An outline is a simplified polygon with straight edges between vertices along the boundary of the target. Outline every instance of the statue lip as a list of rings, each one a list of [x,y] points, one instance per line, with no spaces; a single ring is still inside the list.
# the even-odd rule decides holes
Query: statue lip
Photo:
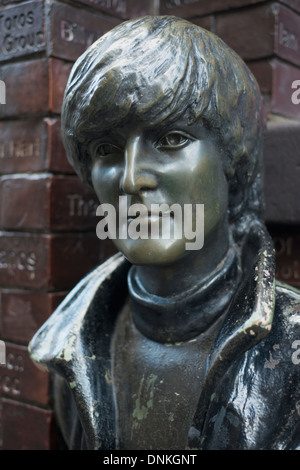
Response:
[[[148,215],[139,213],[135,215],[127,215],[127,220],[129,221],[134,220],[138,218],[140,218],[140,220],[146,219],[146,220],[154,218],[154,219],[166,217],[174,218],[174,213],[171,211],[169,210],[165,211],[149,210],[148,209],[147,214]]]

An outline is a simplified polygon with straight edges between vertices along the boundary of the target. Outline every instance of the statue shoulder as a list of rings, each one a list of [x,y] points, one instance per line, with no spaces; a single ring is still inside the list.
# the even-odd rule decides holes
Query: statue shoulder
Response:
[[[121,254],[116,254],[100,265],[80,281],[36,333],[29,344],[29,351],[31,358],[39,368],[45,370],[52,369],[51,365],[56,364],[62,360],[66,361],[70,350],[75,348],[75,343],[83,341],[82,337],[86,330],[92,331],[104,329],[109,329],[113,319],[113,315],[118,313],[117,299],[121,303],[127,292],[126,281],[129,264]]]

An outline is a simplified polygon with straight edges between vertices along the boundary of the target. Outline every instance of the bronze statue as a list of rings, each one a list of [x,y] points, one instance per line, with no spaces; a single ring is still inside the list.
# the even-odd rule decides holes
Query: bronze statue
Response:
[[[122,23],[95,42],[75,63],[66,88],[62,114],[62,133],[68,158],[81,178],[93,187],[101,203],[110,204],[117,210],[117,235],[114,242],[120,252],[97,268],[82,280],[36,334],[30,345],[31,358],[41,367],[53,373],[55,413],[68,449],[296,449],[300,444],[299,421],[299,365],[292,358],[299,337],[299,291],[274,281],[274,249],[263,220],[262,150],[264,127],[262,100],[256,81],[242,60],[214,34],[181,19],[165,16],[136,19]],[[128,205],[143,204],[149,210],[143,220],[149,225],[154,216],[162,224],[163,215],[151,214],[151,204],[204,205],[204,246],[197,250],[186,250],[187,237],[161,237],[131,239],[119,235],[131,218],[119,223],[119,198],[125,195]]]

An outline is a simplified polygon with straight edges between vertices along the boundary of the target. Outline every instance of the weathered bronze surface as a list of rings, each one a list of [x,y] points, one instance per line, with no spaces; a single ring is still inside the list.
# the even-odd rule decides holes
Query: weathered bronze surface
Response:
[[[127,195],[129,204],[142,203],[149,209],[152,204],[204,204],[204,247],[198,251],[186,250],[185,239],[118,239],[114,241],[120,252],[92,272],[79,283],[34,337],[30,345],[31,358],[41,367],[53,372],[55,412],[67,447],[73,449],[292,449],[299,447],[299,363],[297,349],[299,334],[299,292],[274,281],[274,249],[263,222],[262,169],[263,116],[260,92],[252,75],[241,59],[216,36],[186,21],[172,17],[146,17],[123,23],[97,41],[75,63],[66,88],[62,113],[63,138],[68,157],[79,176],[93,187],[101,203],[110,203],[118,210],[119,196]]]

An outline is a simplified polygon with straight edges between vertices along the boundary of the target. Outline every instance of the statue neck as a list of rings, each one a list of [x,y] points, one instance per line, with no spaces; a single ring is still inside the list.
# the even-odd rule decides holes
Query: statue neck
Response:
[[[160,296],[147,291],[138,274],[140,267],[133,266],[130,270],[128,276],[128,284],[133,320],[139,331],[150,339],[159,342],[176,342],[187,341],[194,338],[209,327],[215,320],[225,313],[235,292],[241,277],[239,254],[237,249],[233,243],[211,274],[203,279],[200,275],[196,283],[194,278],[191,288],[179,292],[175,290],[175,294],[167,296]]]
[[[136,266],[135,275],[138,281],[149,294],[153,294],[162,297],[171,297],[176,293],[184,292],[190,290],[191,286],[197,285],[204,280],[210,277],[225,257],[228,250],[234,243],[230,228],[226,220],[218,225],[212,233],[205,238],[204,246],[199,250],[195,250],[186,251],[185,255],[173,263],[168,265],[157,264]]]

